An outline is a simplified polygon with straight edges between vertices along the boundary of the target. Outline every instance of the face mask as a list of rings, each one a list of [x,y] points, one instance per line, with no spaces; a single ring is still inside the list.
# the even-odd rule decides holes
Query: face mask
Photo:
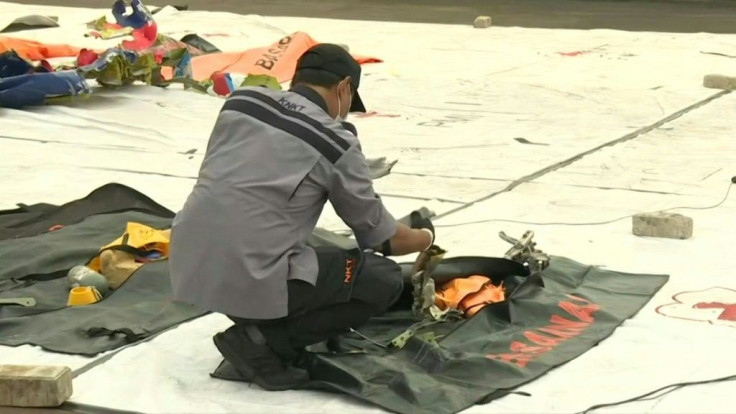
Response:
[[[345,117],[341,116],[342,111],[342,107],[341,102],[340,95],[338,92],[338,114],[335,119],[338,122],[343,122],[346,120],[347,116],[347,113]]]
[[[341,101],[339,95],[338,96],[338,114],[335,118],[335,120],[339,123],[341,123],[345,121],[345,117],[343,117],[340,115],[341,111]]]

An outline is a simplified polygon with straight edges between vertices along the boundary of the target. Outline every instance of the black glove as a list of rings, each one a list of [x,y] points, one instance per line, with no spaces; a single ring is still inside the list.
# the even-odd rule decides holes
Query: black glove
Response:
[[[435,238],[435,229],[430,219],[424,217],[417,211],[413,211],[410,215],[410,227],[413,229],[425,229],[431,231],[431,240],[430,247],[434,244]]]

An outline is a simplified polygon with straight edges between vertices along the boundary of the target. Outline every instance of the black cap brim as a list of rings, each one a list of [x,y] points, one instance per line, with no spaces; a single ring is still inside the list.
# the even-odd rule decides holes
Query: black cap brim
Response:
[[[367,112],[365,107],[361,98],[356,90],[353,95],[352,100],[351,106],[349,111],[352,112],[358,112],[363,113]]]

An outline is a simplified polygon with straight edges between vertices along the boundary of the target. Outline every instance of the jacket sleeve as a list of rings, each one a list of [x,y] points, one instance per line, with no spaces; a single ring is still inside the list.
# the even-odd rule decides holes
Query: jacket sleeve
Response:
[[[375,193],[369,169],[365,158],[358,145],[352,145],[335,164],[329,187],[328,198],[336,212],[341,218],[353,231],[359,246],[364,249],[378,246],[395,235],[397,228],[397,223],[394,217],[387,211],[380,196]]]

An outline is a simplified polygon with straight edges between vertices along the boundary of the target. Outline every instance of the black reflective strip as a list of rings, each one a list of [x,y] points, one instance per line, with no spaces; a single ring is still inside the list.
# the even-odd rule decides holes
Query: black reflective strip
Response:
[[[338,135],[332,130],[326,127],[316,120],[302,113],[285,108],[285,107],[272,98],[252,90],[240,90],[230,94],[233,96],[249,97],[260,101],[270,106],[278,111],[285,116],[296,118],[308,124],[331,139],[334,142],[341,148],[346,151],[350,148],[350,144]]]
[[[252,117],[273,127],[289,134],[303,141],[311,146],[315,149],[333,164],[341,157],[342,153],[319,135],[304,126],[294,122],[288,118],[281,117],[256,103],[245,100],[233,99],[229,99],[221,110],[231,110],[239,112]]]

